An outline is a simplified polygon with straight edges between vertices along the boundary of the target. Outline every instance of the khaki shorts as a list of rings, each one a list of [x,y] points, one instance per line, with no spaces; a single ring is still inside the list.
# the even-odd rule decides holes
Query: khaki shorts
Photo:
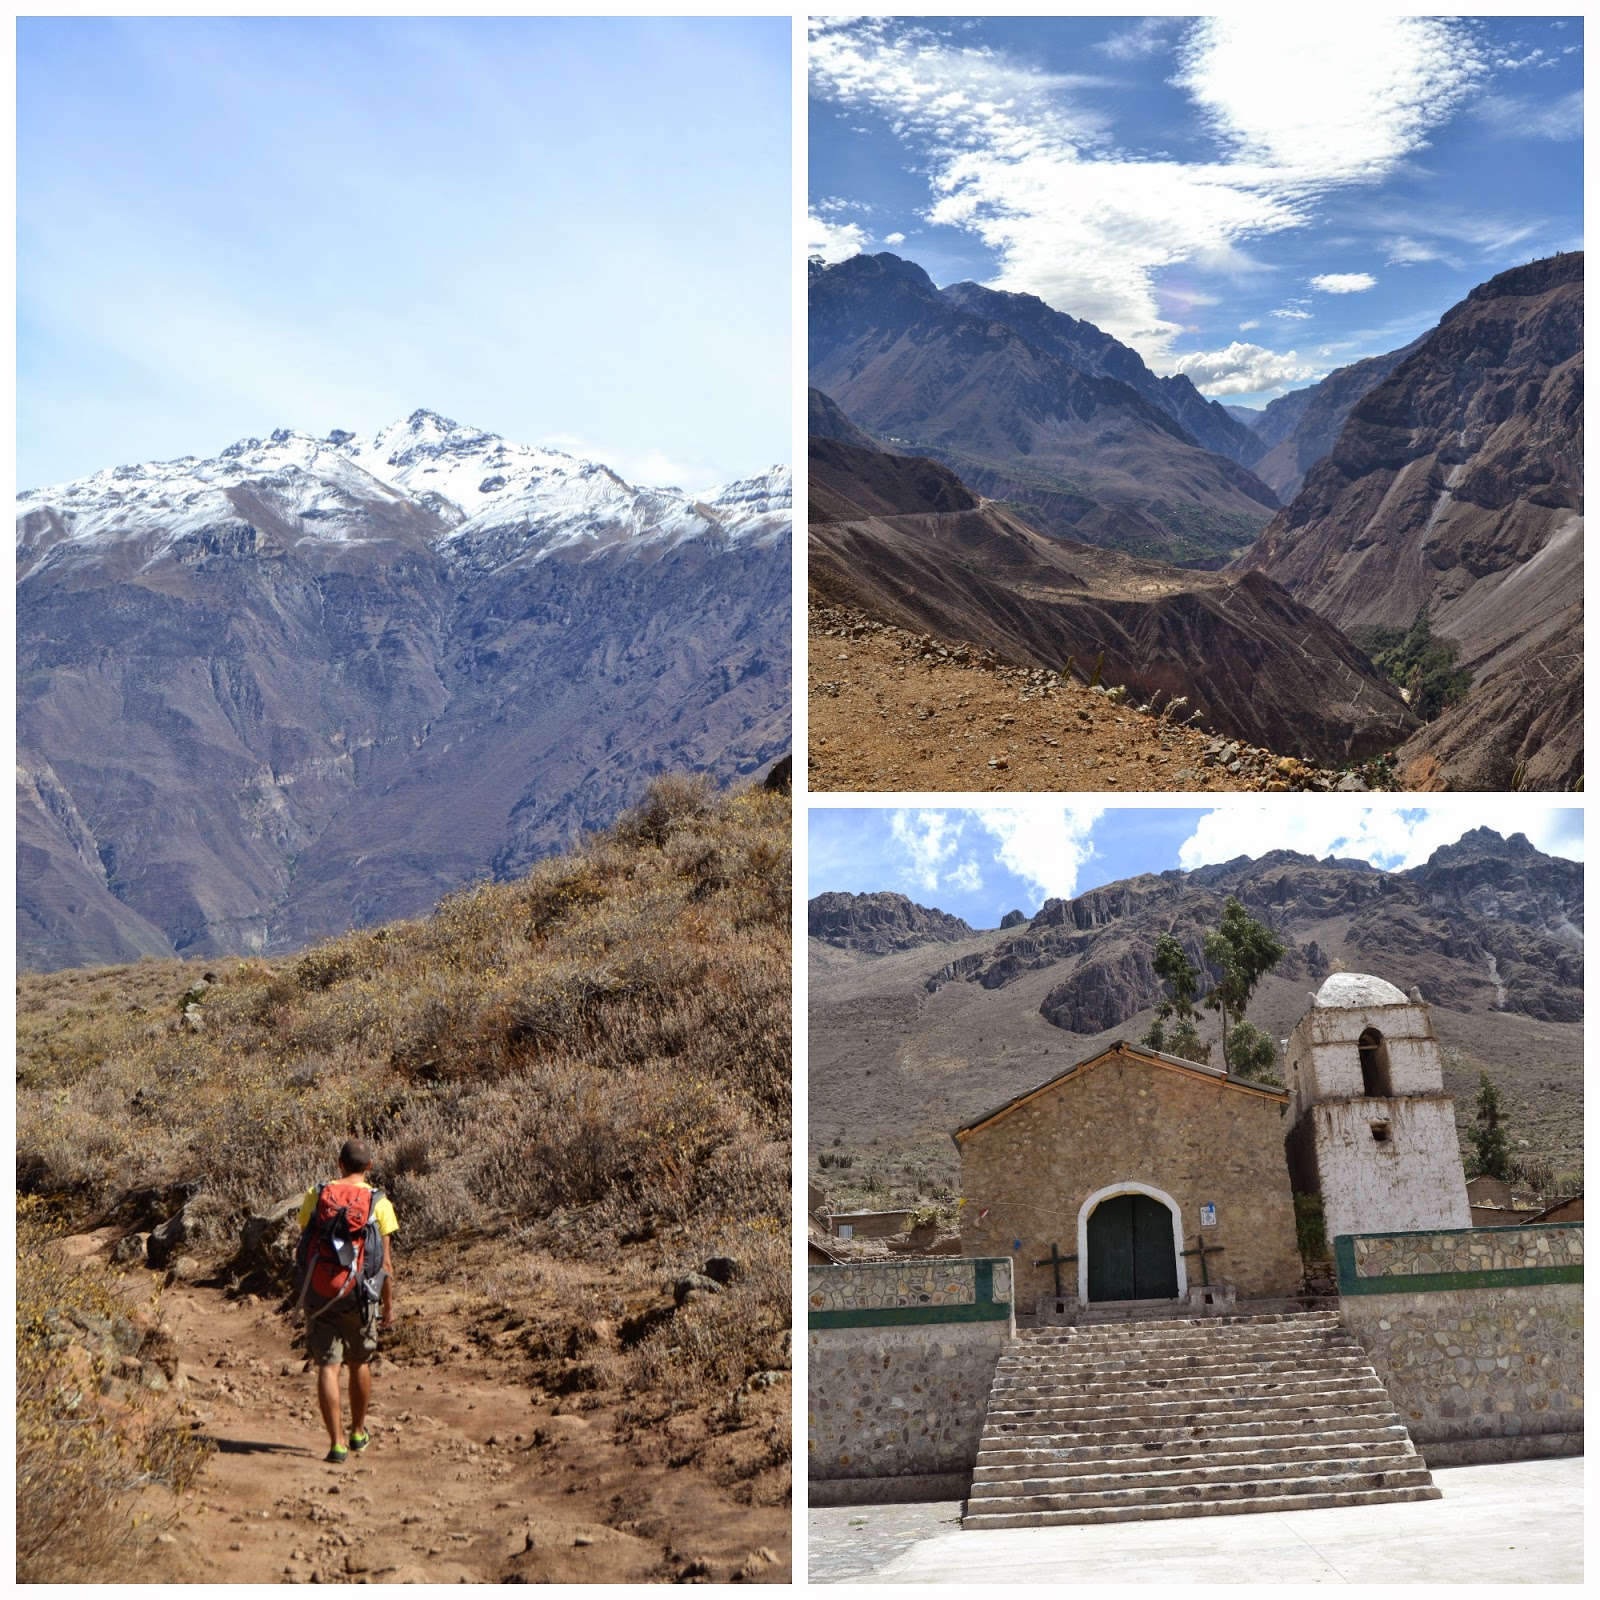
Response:
[[[378,1351],[378,1325],[381,1308],[375,1303],[364,1313],[353,1307],[334,1310],[312,1317],[308,1314],[307,1343],[312,1360],[319,1366],[344,1363],[354,1366],[367,1364]]]

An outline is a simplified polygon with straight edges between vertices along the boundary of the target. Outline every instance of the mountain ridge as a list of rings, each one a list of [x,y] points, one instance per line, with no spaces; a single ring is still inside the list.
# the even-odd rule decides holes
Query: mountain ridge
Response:
[[[342,432],[318,441],[286,429],[207,459],[116,469],[20,498],[18,531],[19,950],[24,964],[58,966],[155,954],[218,954],[285,949],[358,922],[414,915],[477,877],[509,874],[620,814],[655,774],[676,768],[749,776],[788,748],[789,471],[780,468],[697,501],[674,491],[637,490],[600,464],[522,446],[420,411],[367,441]]]

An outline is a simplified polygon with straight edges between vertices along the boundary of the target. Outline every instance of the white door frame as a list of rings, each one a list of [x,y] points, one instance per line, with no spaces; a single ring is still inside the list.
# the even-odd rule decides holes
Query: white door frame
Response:
[[[1177,1299],[1182,1300],[1187,1297],[1187,1279],[1181,1211],[1171,1196],[1156,1188],[1137,1181],[1128,1180],[1113,1183],[1096,1191],[1085,1200],[1078,1216],[1078,1296],[1080,1304],[1087,1305],[1088,1253],[1087,1235],[1090,1215],[1102,1201],[1125,1193],[1136,1193],[1155,1199],[1169,1210],[1172,1220],[1177,1277]]]

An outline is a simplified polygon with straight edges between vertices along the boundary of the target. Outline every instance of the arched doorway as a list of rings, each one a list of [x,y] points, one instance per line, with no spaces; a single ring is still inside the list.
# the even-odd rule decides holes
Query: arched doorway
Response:
[[[1081,1221],[1080,1251],[1085,1299],[1090,1302],[1180,1298],[1182,1291],[1182,1265],[1178,1249],[1176,1211],[1167,1197],[1142,1186],[1105,1191],[1088,1201]]]

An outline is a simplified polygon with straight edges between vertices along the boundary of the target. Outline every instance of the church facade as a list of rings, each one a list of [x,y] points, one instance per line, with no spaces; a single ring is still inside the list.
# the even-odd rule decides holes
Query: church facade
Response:
[[[1100,1303],[1187,1300],[1203,1303],[1207,1287],[1225,1285],[1241,1299],[1283,1298],[1298,1292],[1301,1270],[1284,1146],[1290,1100],[1286,1090],[1233,1077],[1217,1069],[1121,1042],[955,1131],[961,1162],[961,1239],[963,1256],[1012,1258],[1019,1306],[1054,1321]]]

